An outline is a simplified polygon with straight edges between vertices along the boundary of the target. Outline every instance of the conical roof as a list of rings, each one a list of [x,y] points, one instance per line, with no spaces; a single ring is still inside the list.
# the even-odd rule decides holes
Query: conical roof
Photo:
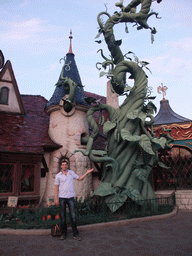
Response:
[[[62,83],[62,77],[68,77],[72,79],[77,85],[81,85],[80,86],[79,88],[76,88],[74,101],[78,106],[78,104],[87,105],[87,104],[84,99],[85,97],[84,89],[83,89],[81,80],[77,66],[75,60],[74,56],[75,56],[72,51],[72,32],[70,32],[70,44],[69,51],[64,59],[65,62],[64,63],[58,82],[57,82],[55,90],[51,98],[48,102],[46,106],[47,107],[52,106],[50,105],[55,105],[59,104],[60,100],[69,92],[65,92]]]
[[[191,121],[191,120],[181,116],[175,113],[171,108],[169,104],[169,101],[165,99],[164,99],[160,101],[160,108],[158,113],[155,117],[154,125],[170,124],[175,123],[187,122]]]

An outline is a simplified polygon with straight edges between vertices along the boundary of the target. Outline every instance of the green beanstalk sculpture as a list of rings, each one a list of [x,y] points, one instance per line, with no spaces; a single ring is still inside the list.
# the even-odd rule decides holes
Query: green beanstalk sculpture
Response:
[[[121,8],[121,12],[116,12],[112,17],[106,12],[100,13],[97,18],[99,26],[99,33],[96,38],[103,34],[106,43],[111,54],[111,59],[106,58],[101,49],[101,54],[105,61],[99,64],[107,71],[100,74],[106,74],[111,82],[112,90],[120,95],[126,93],[127,96],[120,108],[116,109],[106,104],[97,104],[91,107],[87,113],[87,119],[91,127],[92,131],[89,137],[82,138],[83,142],[87,144],[86,151],[80,150],[75,150],[74,153],[78,151],[87,156],[94,162],[102,162],[102,176],[101,183],[93,193],[104,198],[112,212],[116,211],[126,201],[128,197],[142,204],[144,199],[156,198],[150,182],[149,177],[152,167],[158,163],[161,167],[166,168],[158,159],[158,149],[168,147],[172,139],[170,136],[170,130],[165,130],[165,134],[163,134],[158,138],[154,135],[153,128],[154,117],[152,115],[155,109],[155,105],[149,100],[154,98],[149,96],[149,91],[147,77],[143,69],[148,63],[139,61],[134,54],[136,62],[129,58],[126,61],[127,56],[122,53],[120,47],[121,41],[116,41],[113,31],[113,26],[119,23],[135,23],[139,30],[143,28],[151,30],[152,43],[154,39],[153,36],[156,32],[156,28],[151,28],[147,23],[148,18],[154,14],[158,19],[158,14],[154,12],[150,13],[150,8],[153,0],[132,0],[128,6],[124,7],[122,1],[115,5]],[[94,112],[105,110],[108,112],[109,120],[103,123],[103,116],[100,121],[103,125],[103,132],[107,134],[107,147],[106,151],[96,151],[92,149],[93,142],[97,137],[99,133],[99,128],[93,117]],[[134,85],[132,88],[126,85],[126,74],[130,73],[130,78],[134,79]],[[107,15],[107,21],[103,23],[101,17],[103,15]],[[136,14],[136,7],[141,3],[141,10]],[[161,0],[156,0],[159,4]]]

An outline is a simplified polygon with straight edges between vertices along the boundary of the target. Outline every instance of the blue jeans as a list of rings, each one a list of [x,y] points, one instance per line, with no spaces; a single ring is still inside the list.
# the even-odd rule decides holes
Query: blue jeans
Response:
[[[60,207],[61,225],[62,234],[67,235],[67,231],[66,214],[66,205],[68,205],[71,221],[72,228],[73,234],[73,236],[77,235],[79,233],[77,229],[75,214],[75,208],[74,200],[73,196],[72,198],[59,198]]]

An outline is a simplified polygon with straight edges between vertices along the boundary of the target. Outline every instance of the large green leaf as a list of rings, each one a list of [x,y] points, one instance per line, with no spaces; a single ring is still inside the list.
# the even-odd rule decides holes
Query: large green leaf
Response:
[[[141,200],[142,201],[143,200],[143,198],[137,189],[133,187],[133,186],[132,184],[129,188],[129,190],[128,190],[130,194],[130,198],[135,201],[137,200]],[[143,203],[141,201],[141,204]]]
[[[148,153],[152,155],[156,155],[155,154],[152,149],[152,145],[150,139],[144,134],[142,134],[140,139],[139,142],[140,145],[143,149],[144,150]]]
[[[106,182],[101,182],[99,186],[95,189],[94,194],[94,195],[103,196],[111,195],[115,193],[116,191],[111,185],[110,183]]]
[[[147,116],[146,113],[142,112],[144,111],[136,110],[135,110],[127,114],[127,118],[130,119],[134,120],[134,119],[138,118],[142,120],[144,123]]]
[[[113,123],[109,121],[106,121],[104,124],[103,128],[103,132],[104,134],[108,133],[108,132],[116,127],[116,123]]]
[[[153,138],[152,141],[153,142],[161,146],[161,148],[165,149],[164,148],[165,146],[167,141],[166,138],[162,137],[160,138]]]
[[[127,129],[123,128],[121,131],[121,136],[123,140],[131,141],[135,142],[133,141],[139,141],[141,137],[137,135],[131,135],[131,134]]]
[[[148,175],[145,169],[135,169],[134,171],[137,177],[141,180],[145,182],[147,182]]]
[[[138,117],[139,113],[139,111],[137,110],[135,110],[127,114],[127,118],[130,119],[134,120],[135,119]]]
[[[146,113],[145,113],[141,111],[142,112],[139,112],[138,118],[142,120],[143,122],[144,123],[146,119],[147,116]]]
[[[163,163],[159,161],[158,160],[158,165],[163,168],[167,169],[171,168],[167,166]]]
[[[100,73],[100,77],[101,77],[108,74],[107,72],[101,71]]]
[[[133,185],[129,186],[129,188],[125,187],[123,187],[123,191],[121,191],[134,201],[138,201],[136,202],[139,203],[141,205],[143,205],[144,199],[137,189],[136,190]]]
[[[110,196],[105,200],[109,208],[112,212],[114,212],[122,206],[126,200],[128,196],[124,193],[120,193],[115,194],[111,196]]]

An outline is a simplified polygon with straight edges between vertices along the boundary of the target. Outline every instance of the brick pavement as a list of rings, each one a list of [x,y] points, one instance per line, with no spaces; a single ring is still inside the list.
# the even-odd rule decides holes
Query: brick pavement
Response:
[[[137,256],[188,256],[192,255],[192,211],[181,211],[180,211],[164,216],[154,218],[154,217],[117,222],[98,225],[94,225],[79,227],[80,232],[83,240],[79,242],[73,239],[71,230],[69,229],[68,237],[66,241],[62,241],[57,238],[52,238],[49,231],[37,234],[38,231],[29,231],[31,232],[24,231],[19,233],[15,231],[11,232],[0,230],[0,256],[31,256],[43,256],[65,255],[72,256],[122,256],[130,255]]]

